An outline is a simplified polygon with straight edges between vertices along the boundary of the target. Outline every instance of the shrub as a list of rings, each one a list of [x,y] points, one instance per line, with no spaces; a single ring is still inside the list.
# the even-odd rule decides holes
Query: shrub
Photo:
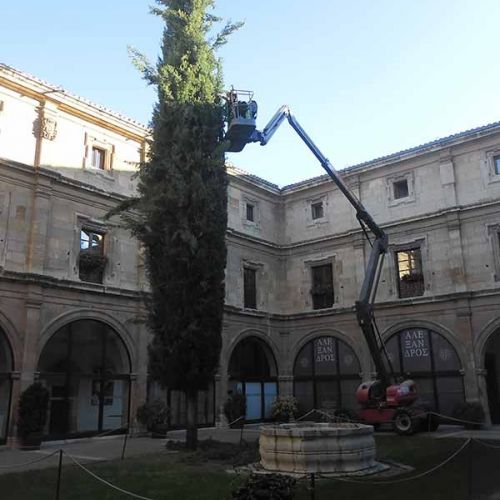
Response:
[[[155,401],[145,403],[137,408],[137,412],[136,414],[138,422],[145,426],[150,431],[163,427],[168,425],[169,410],[167,405],[162,400],[153,400]]]
[[[87,251],[81,251],[79,257],[79,267],[82,271],[86,272],[90,272],[95,271],[102,272],[106,265],[108,260],[106,256],[95,252]]]
[[[233,422],[240,417],[245,416],[246,412],[246,399],[245,395],[240,392],[236,392],[231,394],[230,394],[227,400],[224,405],[224,413],[229,423]]]
[[[477,402],[462,402],[456,404],[453,410],[452,415],[453,417],[462,421],[465,428],[470,429],[475,429],[480,428],[485,419],[485,414],[483,408],[481,404]]]
[[[294,420],[298,412],[298,407],[296,398],[292,396],[277,396],[274,400],[271,407],[271,414],[272,418],[280,422],[289,422],[290,420]]]
[[[242,486],[232,492],[232,500],[292,500],[296,481],[293,477],[277,474],[251,474]]]
[[[34,383],[22,392],[19,402],[17,425],[18,433],[22,438],[31,435],[29,434],[41,433],[45,426],[47,415],[49,400],[49,393],[47,389],[39,383]]]

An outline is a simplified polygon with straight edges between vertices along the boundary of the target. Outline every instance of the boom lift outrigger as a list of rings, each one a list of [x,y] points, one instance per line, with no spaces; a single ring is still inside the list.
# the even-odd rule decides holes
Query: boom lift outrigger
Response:
[[[417,398],[416,384],[409,379],[397,384],[391,364],[375,322],[373,311],[373,307],[383,262],[388,246],[388,238],[384,231],[378,226],[362,204],[351,192],[329,161],[320,151],[292,114],[288,106],[284,105],[275,114],[262,131],[256,129],[257,104],[253,100],[253,94],[248,91],[237,91],[233,89],[228,93],[228,127],[225,139],[229,141],[228,152],[240,152],[248,143],[258,142],[263,146],[267,144],[285,118],[318,160],[326,172],[356,211],[356,216],[365,235],[372,247],[359,297],[355,304],[356,316],[374,363],[378,377],[377,381],[363,382],[355,394],[361,406],[358,419],[364,422],[377,426],[383,423],[392,423],[396,431],[401,434],[410,434],[422,427],[435,430],[438,424],[428,413],[427,409],[414,404]],[[239,100],[238,96],[247,96],[248,102]],[[374,237],[371,242],[367,230],[371,231]],[[384,361],[384,355],[389,369]]]

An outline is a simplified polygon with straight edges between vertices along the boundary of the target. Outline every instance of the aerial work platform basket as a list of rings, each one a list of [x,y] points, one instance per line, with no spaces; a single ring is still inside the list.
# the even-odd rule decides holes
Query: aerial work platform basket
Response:
[[[250,142],[253,134],[256,129],[257,103],[253,99],[253,93],[249,91],[231,89],[228,93],[226,98],[227,102],[227,119],[228,127],[224,138],[230,142],[227,152],[238,152],[242,151],[246,144]]]

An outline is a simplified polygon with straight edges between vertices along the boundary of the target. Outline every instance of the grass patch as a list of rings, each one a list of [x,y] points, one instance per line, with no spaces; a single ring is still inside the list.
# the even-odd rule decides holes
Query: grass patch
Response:
[[[230,443],[225,443],[210,439],[200,441],[197,451],[193,451],[186,450],[184,442],[167,441],[167,449],[180,451],[179,456],[180,460],[187,463],[196,464],[210,462],[238,466],[260,461],[257,442],[250,442],[242,441],[241,445]]]
[[[85,465],[91,470],[103,478],[124,489],[157,500],[222,500],[231,498],[231,491],[241,484],[244,478],[226,473],[231,465],[257,461],[257,444],[246,444],[241,448],[236,445],[209,441],[202,442],[198,451],[194,452],[185,451],[182,446],[177,446],[178,453],[162,453],[137,457],[119,461]],[[445,498],[460,500],[485,498],[500,489],[500,449],[488,448],[476,442],[469,451],[461,454],[443,468],[428,476],[410,482],[391,485],[355,484],[329,480],[317,481],[316,499],[354,500],[365,498],[372,500],[441,500]],[[414,466],[416,470],[398,478],[410,476],[431,468],[451,455],[463,441],[456,439],[433,439],[422,436],[403,437],[391,436],[377,436],[378,457],[382,460],[386,458]],[[53,500],[55,496],[57,468],[20,473],[0,475],[0,499],[5,500]],[[115,500],[132,498],[115,491],[100,483],[75,466],[63,467],[61,500]],[[304,483],[298,483],[295,500],[309,500],[311,496]],[[367,481],[377,481],[372,476]]]

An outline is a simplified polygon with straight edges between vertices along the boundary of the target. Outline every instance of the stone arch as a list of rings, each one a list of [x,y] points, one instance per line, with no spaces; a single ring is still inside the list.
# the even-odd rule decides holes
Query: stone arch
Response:
[[[16,368],[20,366],[20,363],[16,363],[16,354],[11,343],[11,335],[13,331],[13,325],[7,321],[6,316],[0,315],[0,406],[0,444],[4,444],[6,441],[9,424],[11,417],[11,402],[13,386],[12,382],[12,374]]]
[[[12,367],[13,371],[19,371],[22,363],[22,353],[23,349],[20,340],[20,336],[17,330],[14,325],[5,314],[0,311],[0,329],[3,333],[7,341],[10,351],[12,358]]]
[[[462,369],[464,369],[467,365],[467,350],[457,339],[451,330],[438,323],[432,321],[411,319],[412,320],[404,320],[396,322],[386,329],[381,334],[384,342],[388,341],[392,336],[402,330],[409,328],[423,328],[434,331],[444,337],[454,348],[459,358]]]
[[[232,338],[222,353],[221,351],[221,357],[225,362],[226,373],[228,368],[230,360],[235,348],[239,343],[247,338],[254,337],[265,343],[270,350],[274,358],[274,361],[276,365],[276,370],[278,375],[282,373],[280,369],[282,362],[279,349],[275,342],[267,335],[259,330],[255,329],[245,329],[239,333],[236,337]]]
[[[82,308],[72,310],[61,314],[55,318],[42,329],[38,343],[38,360],[45,346],[55,333],[65,326],[75,321],[82,320],[93,320],[104,323],[115,331],[125,346],[130,359],[130,363],[132,372],[136,371],[138,360],[137,353],[137,349],[131,335],[125,326],[121,322],[111,315],[105,312]]]
[[[118,431],[122,431],[128,427],[130,413],[131,375],[133,362],[124,327],[111,316],[99,312],[84,310],[75,310],[59,316],[46,327],[39,340],[39,349],[37,367],[40,382],[48,388],[50,398],[47,422],[44,432],[49,439],[59,439],[87,434]]]
[[[310,341],[323,336],[330,336],[335,337],[347,344],[352,349],[355,351],[364,350],[365,348],[362,344],[351,336],[348,335],[339,330],[331,328],[319,328],[311,331],[296,341],[291,348],[289,361],[291,370],[293,370],[293,366],[296,358],[301,349]],[[362,358],[359,355],[358,358]]]
[[[500,424],[500,318],[495,318],[486,325],[479,334],[478,339],[474,346],[479,385],[480,392],[479,396],[488,417],[492,424]]]
[[[481,330],[477,338],[474,342],[474,355],[476,363],[476,367],[479,369],[484,369],[484,358],[487,342],[498,332],[500,332],[500,316],[489,321]]]
[[[394,324],[384,332],[383,339],[396,377],[410,378],[416,382],[421,403],[438,412],[448,416],[452,415],[456,405],[464,401],[466,384],[464,367],[468,366],[464,349],[450,331],[440,325],[430,321],[411,320],[398,322]]]
[[[230,354],[227,358],[227,372],[230,394],[239,392],[245,395],[246,401],[246,421],[261,421],[270,417],[271,404],[278,393],[278,378],[279,370],[276,352],[268,338],[260,332],[253,330],[247,330],[239,335],[231,344],[229,350]]]
[[[321,328],[313,331],[299,340],[294,346],[291,358],[294,387],[294,394],[298,401],[300,414],[305,414],[315,408],[331,411],[343,408],[355,409],[356,405],[355,393],[361,381],[362,361],[358,354],[360,349],[352,338],[335,329],[327,328]]]

